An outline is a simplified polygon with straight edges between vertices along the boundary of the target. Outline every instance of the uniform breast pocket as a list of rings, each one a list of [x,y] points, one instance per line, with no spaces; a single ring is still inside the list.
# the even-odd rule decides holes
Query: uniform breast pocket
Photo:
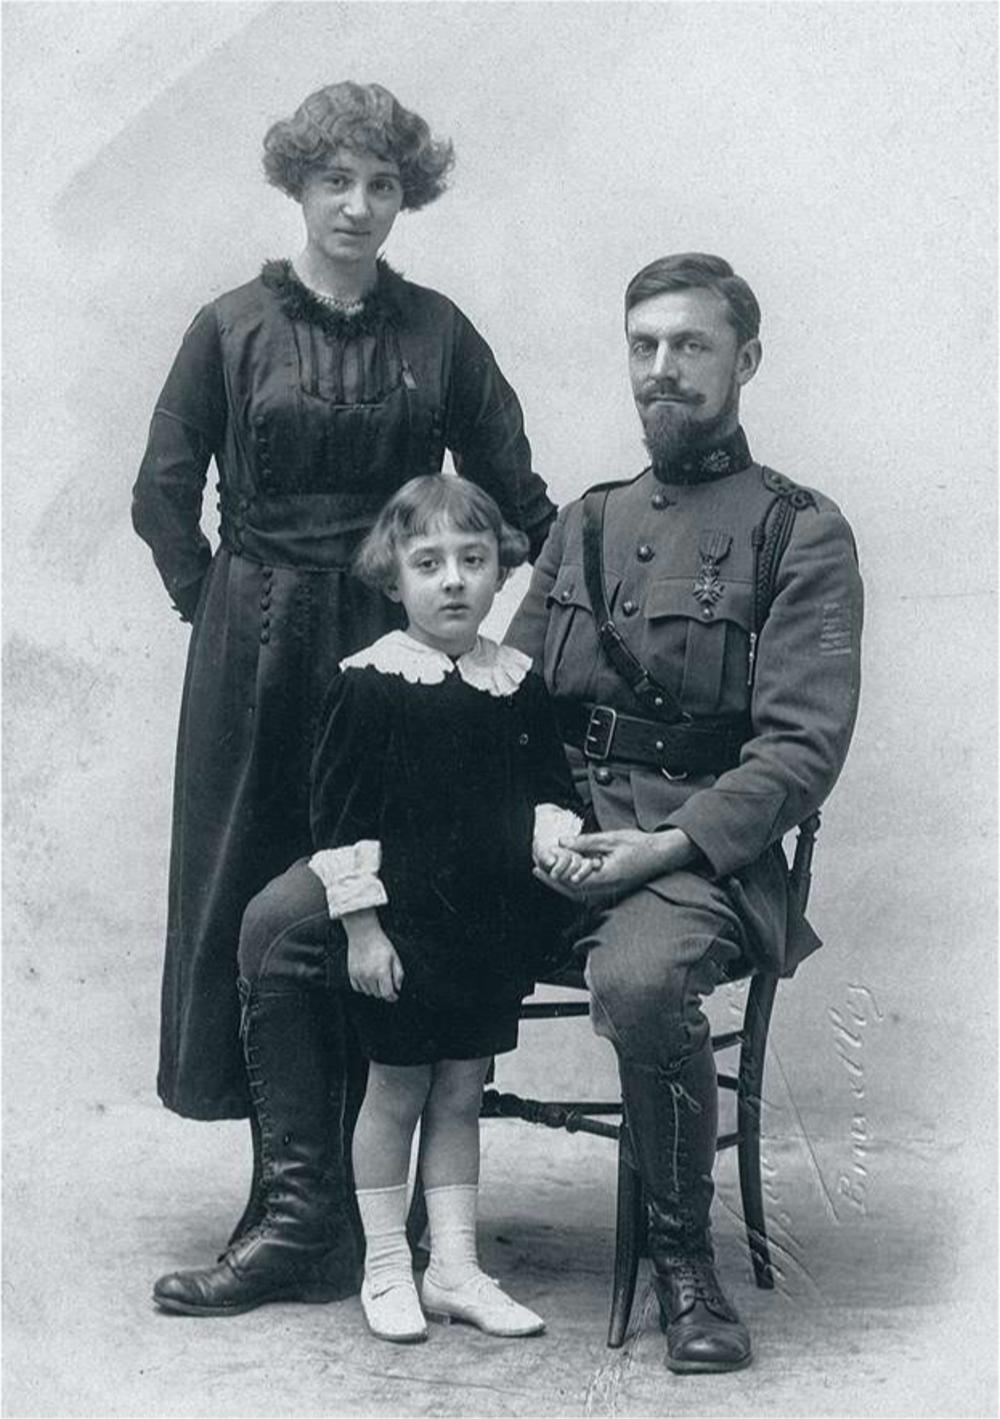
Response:
[[[590,601],[586,588],[582,563],[566,563],[560,567],[555,582],[546,597],[548,620],[544,650],[543,667],[546,683],[561,693],[570,694],[579,690],[581,681],[589,679],[595,660],[600,653]],[[621,577],[606,568],[605,586],[610,608],[614,609]],[[564,673],[557,679],[560,666]]]
[[[748,581],[726,580],[714,589],[715,597],[698,596],[693,578],[669,578],[651,583],[645,601],[645,629],[650,661],[654,669],[659,658],[682,662],[679,692],[683,708],[696,715],[737,714],[746,708],[748,698],[747,679],[752,586]]]

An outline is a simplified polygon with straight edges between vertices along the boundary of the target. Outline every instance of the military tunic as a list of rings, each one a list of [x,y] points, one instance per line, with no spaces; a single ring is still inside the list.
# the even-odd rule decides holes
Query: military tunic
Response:
[[[718,774],[669,780],[658,768],[620,762],[587,763],[573,750],[571,756],[600,828],[682,829],[701,852],[708,869],[662,879],[649,885],[669,897],[686,881],[699,908],[724,901],[740,919],[752,965],[787,974],[820,942],[806,925],[787,935],[788,901],[780,838],[820,806],[836,781],[848,748],[858,706],[862,588],[851,529],[834,502],[816,492],[804,497],[778,571],[771,608],[759,636],[750,686],[753,536],[770,502],[789,483],[751,463],[716,477],[708,466],[698,481],[660,482],[651,470],[611,489],[607,502],[603,549],[608,605],[631,649],[695,720],[749,714],[751,730],[737,766]],[[534,658],[554,698],[608,705],[622,713],[647,716],[601,650],[584,580],[581,502],[561,510],[535,568],[530,587],[506,638]]]

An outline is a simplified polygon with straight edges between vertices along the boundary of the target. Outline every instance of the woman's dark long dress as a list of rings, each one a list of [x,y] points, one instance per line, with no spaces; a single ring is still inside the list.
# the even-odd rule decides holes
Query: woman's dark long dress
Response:
[[[410,477],[440,470],[447,447],[459,473],[491,492],[509,521],[527,532],[537,552],[555,512],[534,472],[518,401],[482,338],[458,308],[440,293],[411,284],[380,263],[377,288],[359,317],[343,318],[314,298],[284,262],[271,262],[260,277],[204,306],[189,329],[157,405],[133,496],[133,520],[179,610],[193,619],[177,747],[158,1092],[165,1105],[179,1114],[204,1119],[245,1116],[251,1110],[240,1044],[236,954],[241,916],[250,897],[311,847],[309,816],[310,756],[324,694],[339,660],[401,623],[398,608],[348,574],[352,553],[389,495]],[[206,473],[214,456],[219,479],[220,545],[214,556],[199,524]]]

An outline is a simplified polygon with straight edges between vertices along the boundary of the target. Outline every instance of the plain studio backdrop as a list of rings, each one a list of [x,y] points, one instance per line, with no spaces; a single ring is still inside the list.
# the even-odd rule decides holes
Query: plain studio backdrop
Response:
[[[6,836],[5,916],[8,1310],[12,1390],[46,1413],[44,1352],[64,1334],[54,1300],[33,1296],[30,1261],[57,1246],[72,1276],[74,1217],[116,1236],[99,1198],[120,1161],[99,1130],[124,1117],[165,1155],[210,1126],[174,1120],[153,1093],[174,740],[187,638],[130,523],[129,499],[154,401],[183,332],[198,306],[300,246],[300,209],[261,179],[262,132],[318,85],[345,77],[382,82],[456,144],[452,188],[426,211],[399,217],[386,256],[410,278],[450,294],[484,333],[522,400],[536,465],[562,504],[597,480],[634,475],[645,462],[626,374],[620,302],[627,279],[653,256],[684,249],[720,252],[753,284],[763,309],[764,365],[744,396],[743,419],[756,457],[835,498],[855,527],[867,592],[865,672],[857,739],[819,835],[812,915],[826,945],[778,995],[770,1070],[773,1134],[805,1142],[830,1225],[870,1235],[870,1266],[885,1266],[879,1221],[915,1167],[947,1169],[948,1187],[908,1194],[937,1271],[918,1285],[980,1298],[941,1341],[940,1394],[926,1391],[926,1412],[985,1412],[993,1307],[996,942],[994,903],[995,407],[994,9],[986,4],[9,4],[5,7],[4,526]],[[608,1053],[583,1027],[540,1071],[559,1088],[612,1076]],[[502,631],[524,577],[493,618]],[[73,1166],[72,1140],[82,1130],[90,1152]],[[211,473],[204,521],[215,535]],[[236,1191],[215,1204],[236,1213]]]

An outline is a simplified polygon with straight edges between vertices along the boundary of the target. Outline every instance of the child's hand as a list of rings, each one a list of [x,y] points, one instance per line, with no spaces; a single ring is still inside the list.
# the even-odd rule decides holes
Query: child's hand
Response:
[[[366,923],[364,930],[351,929],[350,918],[344,917],[348,938],[347,969],[351,989],[393,1003],[398,1000],[404,977],[404,970],[398,954],[376,919],[374,924]]]
[[[575,885],[582,883],[588,877],[599,870],[601,863],[600,857],[586,857],[570,849],[559,846],[555,848],[547,848],[539,856],[538,865],[551,881],[563,881]]]

